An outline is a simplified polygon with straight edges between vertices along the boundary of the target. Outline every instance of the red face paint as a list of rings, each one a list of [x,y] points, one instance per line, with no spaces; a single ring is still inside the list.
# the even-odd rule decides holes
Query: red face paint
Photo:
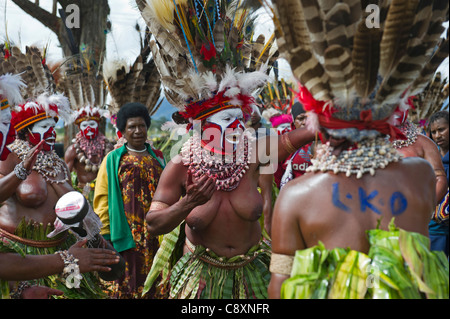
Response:
[[[54,128],[55,122],[53,119],[49,119],[39,122],[34,125],[32,130],[28,134],[29,141],[33,146],[38,145],[40,141],[44,140],[45,142],[42,149],[44,151],[49,151],[53,150],[56,140],[56,132]],[[51,122],[47,120],[53,121]]]

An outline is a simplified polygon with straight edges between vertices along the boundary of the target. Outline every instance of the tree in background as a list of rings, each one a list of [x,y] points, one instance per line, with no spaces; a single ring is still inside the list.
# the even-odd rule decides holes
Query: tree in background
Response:
[[[108,0],[53,0],[53,4],[51,12],[41,8],[39,0],[11,0],[20,8],[55,33],[59,41],[64,56],[68,57],[79,53],[80,47],[88,48],[92,54],[95,61],[101,65],[103,61],[106,47],[106,37],[111,25],[108,19],[110,12],[110,8],[108,4]],[[66,130],[64,145],[67,146],[70,142],[74,134],[72,126]],[[62,6],[58,11],[58,5]]]

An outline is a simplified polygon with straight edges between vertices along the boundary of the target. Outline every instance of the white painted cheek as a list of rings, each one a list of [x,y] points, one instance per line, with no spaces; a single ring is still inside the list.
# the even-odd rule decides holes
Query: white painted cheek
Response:
[[[2,136],[6,137],[9,131],[10,124],[8,123],[10,122],[3,122],[3,119],[0,123],[0,132],[4,135]]]
[[[31,132],[35,134],[39,134],[40,138],[40,140],[43,140],[46,133],[48,132],[55,127],[55,121],[51,119],[47,119],[34,125]],[[49,144],[55,144],[53,143],[46,143]]]

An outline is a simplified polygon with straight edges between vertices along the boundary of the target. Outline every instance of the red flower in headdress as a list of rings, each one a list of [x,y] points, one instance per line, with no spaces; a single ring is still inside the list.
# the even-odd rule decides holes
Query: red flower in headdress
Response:
[[[203,58],[207,61],[209,61],[217,56],[217,52],[215,46],[214,47],[213,43],[209,42],[206,47],[204,43],[201,48],[200,53],[205,57]]]

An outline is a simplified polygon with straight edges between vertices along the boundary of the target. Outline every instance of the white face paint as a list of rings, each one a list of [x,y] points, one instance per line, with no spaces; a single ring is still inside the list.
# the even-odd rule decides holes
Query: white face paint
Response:
[[[282,123],[284,124],[280,124],[277,128],[278,133],[281,134],[285,133],[285,132],[289,131],[290,127],[291,129],[291,124],[289,123]]]
[[[7,143],[8,134],[10,130],[10,122],[12,117],[11,114],[10,108],[7,108],[3,110],[0,110],[0,138],[1,136],[0,145],[0,155],[3,151],[3,150]]]
[[[56,141],[56,133],[54,129],[56,125],[56,122],[54,118],[48,118],[46,119],[38,122],[34,124],[30,132],[34,135],[35,141],[32,142],[33,146],[34,145],[38,145],[36,144],[41,140],[45,140],[46,144],[47,144],[49,149],[53,149],[54,146]],[[40,136],[39,140],[36,136]],[[43,150],[46,150],[45,146]],[[33,143],[36,141],[37,143]]]
[[[98,133],[98,125],[97,121],[93,120],[87,120],[80,123],[80,130],[84,136],[88,139],[92,139],[96,137]]]
[[[91,128],[95,129],[99,126],[98,125],[97,121],[93,120],[86,120],[88,121],[84,121],[80,123],[80,128],[81,130],[85,130],[87,127],[91,127]]]
[[[205,125],[209,128],[215,128],[220,130],[221,142],[221,146],[223,150],[226,142],[235,145],[239,143],[242,134],[245,128],[244,123],[244,116],[242,110],[238,108],[233,108],[231,109],[226,109],[210,116],[210,117],[205,121],[211,125]]]

